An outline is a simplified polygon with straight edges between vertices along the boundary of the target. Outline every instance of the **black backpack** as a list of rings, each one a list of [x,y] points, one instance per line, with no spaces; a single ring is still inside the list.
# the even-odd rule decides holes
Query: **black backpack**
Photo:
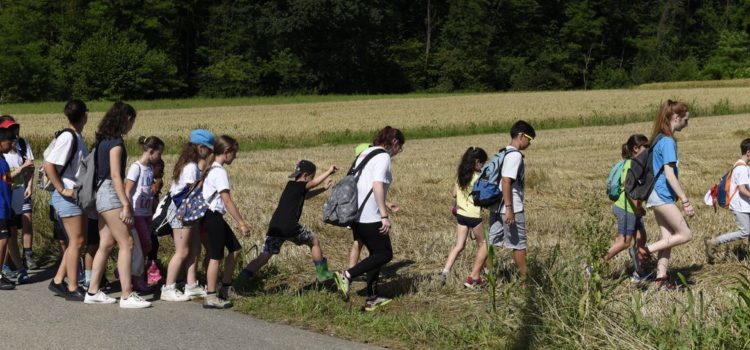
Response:
[[[636,157],[631,159],[631,166],[626,175],[624,186],[624,190],[627,197],[633,200],[646,201],[653,190],[656,179],[663,173],[663,167],[658,170],[656,174],[653,173],[653,150],[657,144],[665,135],[659,134],[656,138],[647,152],[642,152]]]

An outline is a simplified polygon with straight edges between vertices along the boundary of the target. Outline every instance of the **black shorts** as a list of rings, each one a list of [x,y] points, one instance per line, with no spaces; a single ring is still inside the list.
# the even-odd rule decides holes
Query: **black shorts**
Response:
[[[482,218],[473,218],[460,215],[457,214],[456,217],[457,224],[464,226],[466,226],[469,228],[474,228],[482,224]]]
[[[17,214],[12,214],[10,218],[7,220],[7,224],[9,227],[18,229],[22,228],[22,220],[23,216],[22,214],[16,215]]]
[[[10,237],[9,224],[8,220],[6,219],[0,219],[0,239],[7,239]]]
[[[241,245],[234,233],[223,218],[223,214],[218,213],[208,210],[203,219],[203,225],[207,234],[206,248],[208,258],[214,260],[222,260],[224,257],[224,248],[226,247],[229,253],[241,250]]]
[[[88,218],[87,221],[87,228],[86,245],[91,246],[93,245],[98,246],[100,242],[100,237],[98,223],[98,219],[94,219]]]

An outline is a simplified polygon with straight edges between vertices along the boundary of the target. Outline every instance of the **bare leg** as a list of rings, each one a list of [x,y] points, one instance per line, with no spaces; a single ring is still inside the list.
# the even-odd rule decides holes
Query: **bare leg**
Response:
[[[218,274],[221,260],[210,259],[208,264],[207,271],[207,293],[215,293],[217,288]]]
[[[351,268],[355,266],[359,260],[360,253],[363,246],[363,242],[360,240],[355,240],[353,243],[350,253],[349,260],[349,268]]]
[[[166,284],[169,286],[176,283],[177,277],[180,272],[183,265],[187,259],[189,254],[189,249],[191,229],[187,228],[173,229],[173,237],[175,245],[175,252],[168,265],[167,270]]]
[[[462,225],[456,225],[456,240],[455,244],[449,253],[443,269],[444,272],[450,271],[458,256],[464,249],[466,240],[469,232],[469,227]]]
[[[196,225],[190,228],[190,240],[189,253],[187,259],[187,285],[196,286],[198,282],[197,278],[198,266],[198,259],[200,255],[201,251],[202,243],[199,234],[199,229]]]
[[[239,250],[234,252],[230,252],[227,256],[224,261],[224,266],[223,277],[222,282],[226,285],[231,283],[233,279],[234,275],[235,268],[239,257],[240,252]]]
[[[65,266],[65,270],[68,280],[68,291],[75,291],[78,287],[78,282],[77,278],[79,257],[81,247],[83,246],[87,228],[85,216],[82,215],[78,216],[68,217],[62,219],[64,227],[68,235],[68,245],[62,262]],[[56,276],[54,280],[55,283],[61,283],[64,276]]]
[[[520,249],[518,250],[513,250],[513,259],[518,269],[520,277],[525,277],[527,268],[526,267],[526,249]]]
[[[110,255],[115,243],[115,241],[109,229],[106,225],[104,220],[100,219],[98,224],[99,228],[100,242],[93,258],[91,267],[92,273],[91,280],[89,285],[88,292],[95,295],[99,290],[101,286],[101,282],[106,268],[108,258]],[[122,278],[122,271],[120,271],[120,275]]]
[[[632,240],[632,236],[627,236],[619,234],[618,235],[612,245],[608,251],[604,261],[608,261],[610,260],[619,253],[629,248]]]
[[[110,232],[112,237],[117,243],[119,248],[118,253],[117,264],[120,276],[120,282],[122,290],[122,298],[125,299],[132,293],[131,269],[133,246],[134,242],[130,233],[130,229],[120,218],[121,209],[110,210],[100,214]],[[100,277],[104,271],[102,269],[97,275]]]

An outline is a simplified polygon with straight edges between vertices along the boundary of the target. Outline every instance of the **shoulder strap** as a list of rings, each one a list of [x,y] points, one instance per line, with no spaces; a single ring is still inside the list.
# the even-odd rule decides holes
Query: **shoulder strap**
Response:
[[[356,178],[358,179],[361,172],[364,168],[365,166],[371,159],[380,154],[386,153],[387,152],[383,149],[377,149],[372,151],[364,157],[364,158],[356,168],[354,166],[356,163],[357,158],[355,160],[348,174],[348,175],[352,175],[356,174]]]
[[[503,162],[500,165],[498,171],[499,172],[497,181],[498,185],[499,187],[502,179],[502,167],[504,164],[504,160],[507,155],[511,153],[517,152],[519,153],[521,152],[516,149],[514,149],[508,150],[507,148],[503,149],[504,153],[504,154],[502,158]]]
[[[67,169],[70,165],[74,157],[78,147],[78,139],[75,132],[71,128],[66,128],[59,132],[56,138],[66,132],[70,133],[73,139],[73,141],[70,149],[68,152],[68,157],[59,174],[61,178]]]

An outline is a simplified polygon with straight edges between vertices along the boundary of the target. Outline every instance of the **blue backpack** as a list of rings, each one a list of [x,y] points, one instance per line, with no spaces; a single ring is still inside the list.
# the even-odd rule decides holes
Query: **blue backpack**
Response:
[[[499,202],[503,199],[502,190],[500,183],[501,177],[500,175],[505,156],[510,153],[519,151],[513,150],[502,149],[494,155],[492,159],[483,166],[480,176],[475,183],[470,194],[471,194],[474,204],[481,207],[489,207]]]
[[[717,205],[728,210],[732,197],[737,194],[738,188],[735,189],[735,191],[731,191],[732,178],[733,172],[737,166],[745,165],[741,162],[737,162],[724,176],[722,176],[718,184],[714,185],[710,190],[711,197],[713,197],[713,205],[716,210]]]
[[[612,168],[607,179],[606,186],[607,194],[610,200],[614,201],[618,200],[623,190],[621,185],[622,183],[622,170],[627,160],[623,159],[616,163]]]

